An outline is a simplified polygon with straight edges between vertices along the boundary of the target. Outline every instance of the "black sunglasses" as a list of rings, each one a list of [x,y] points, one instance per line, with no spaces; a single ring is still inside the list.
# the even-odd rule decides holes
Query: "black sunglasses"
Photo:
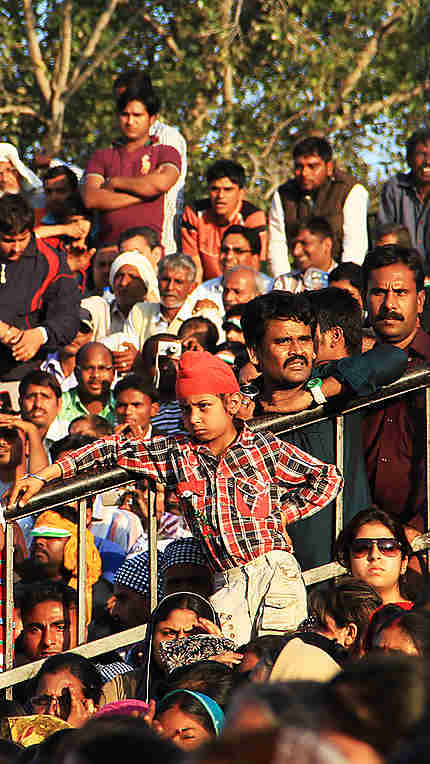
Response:
[[[400,543],[394,538],[356,538],[351,543],[350,547],[351,555],[355,558],[363,557],[369,554],[372,550],[374,545],[376,544],[379,552],[386,556],[393,557],[397,555],[401,547]]]

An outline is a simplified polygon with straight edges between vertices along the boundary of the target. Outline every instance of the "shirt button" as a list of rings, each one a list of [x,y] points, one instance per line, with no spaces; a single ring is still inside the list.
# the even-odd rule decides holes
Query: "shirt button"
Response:
[[[392,417],[387,417],[387,423],[392,423],[393,421]]]
[[[384,457],[383,458],[382,456],[380,461],[384,463],[388,462],[388,459]]]

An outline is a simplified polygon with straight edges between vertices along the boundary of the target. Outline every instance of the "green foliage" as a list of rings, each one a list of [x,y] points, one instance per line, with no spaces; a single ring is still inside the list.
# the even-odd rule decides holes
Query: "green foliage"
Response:
[[[424,123],[428,112],[430,18],[420,0],[348,0],[306,0],[302,2],[282,0],[165,0],[120,1],[89,58],[83,63],[84,50],[110,0],[70,1],[72,22],[71,57],[64,90],[53,99],[43,94],[36,64],[29,54],[29,30],[25,20],[23,0],[12,3],[0,0],[0,122],[3,139],[12,140],[28,158],[42,144],[83,165],[93,149],[107,144],[116,132],[116,117],[111,87],[117,73],[129,67],[150,67],[152,77],[162,96],[162,118],[180,128],[189,143],[188,196],[201,196],[204,168],[216,157],[229,154],[246,165],[250,182],[250,197],[267,203],[275,187],[289,174],[292,143],[312,131],[328,135],[342,164],[367,181],[367,168],[360,156],[384,135],[402,144],[407,133]],[[43,62],[40,68],[53,89],[61,69],[65,38],[63,24],[68,5],[67,0],[32,2],[36,34]],[[91,66],[100,57],[94,72],[71,96],[74,68]],[[122,29],[126,32],[112,49],[108,49]]]

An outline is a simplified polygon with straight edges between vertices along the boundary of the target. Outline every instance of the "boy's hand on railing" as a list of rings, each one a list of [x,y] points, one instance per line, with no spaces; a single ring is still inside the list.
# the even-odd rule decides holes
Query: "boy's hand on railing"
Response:
[[[39,492],[44,485],[42,481],[36,478],[26,476],[17,480],[14,485],[9,494],[8,503],[8,508],[12,507],[16,504],[21,507],[25,506],[30,499]]]

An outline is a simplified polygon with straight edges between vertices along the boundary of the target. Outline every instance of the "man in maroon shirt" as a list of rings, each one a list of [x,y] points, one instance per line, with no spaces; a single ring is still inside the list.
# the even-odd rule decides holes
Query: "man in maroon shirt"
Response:
[[[426,492],[424,463],[425,453],[425,416],[424,395],[412,394],[387,404],[371,408],[364,421],[364,449],[370,485],[374,501],[382,508],[418,530],[423,531],[426,506]],[[368,253],[363,264],[363,272],[369,317],[378,339],[383,342],[390,343],[407,351],[410,364],[419,361],[430,362],[430,336],[421,328],[420,319],[424,303],[424,276],[421,258],[415,250],[389,244]]]
[[[87,167],[83,195],[86,208],[100,210],[100,242],[117,240],[122,231],[132,227],[148,225],[161,234],[164,216],[164,198],[166,193],[176,182],[180,174],[181,160],[179,153],[175,148],[153,142],[148,134],[158,112],[159,100],[153,90],[145,87],[141,81],[132,82],[118,98],[119,125],[124,138],[108,148],[97,151],[91,156]]]

